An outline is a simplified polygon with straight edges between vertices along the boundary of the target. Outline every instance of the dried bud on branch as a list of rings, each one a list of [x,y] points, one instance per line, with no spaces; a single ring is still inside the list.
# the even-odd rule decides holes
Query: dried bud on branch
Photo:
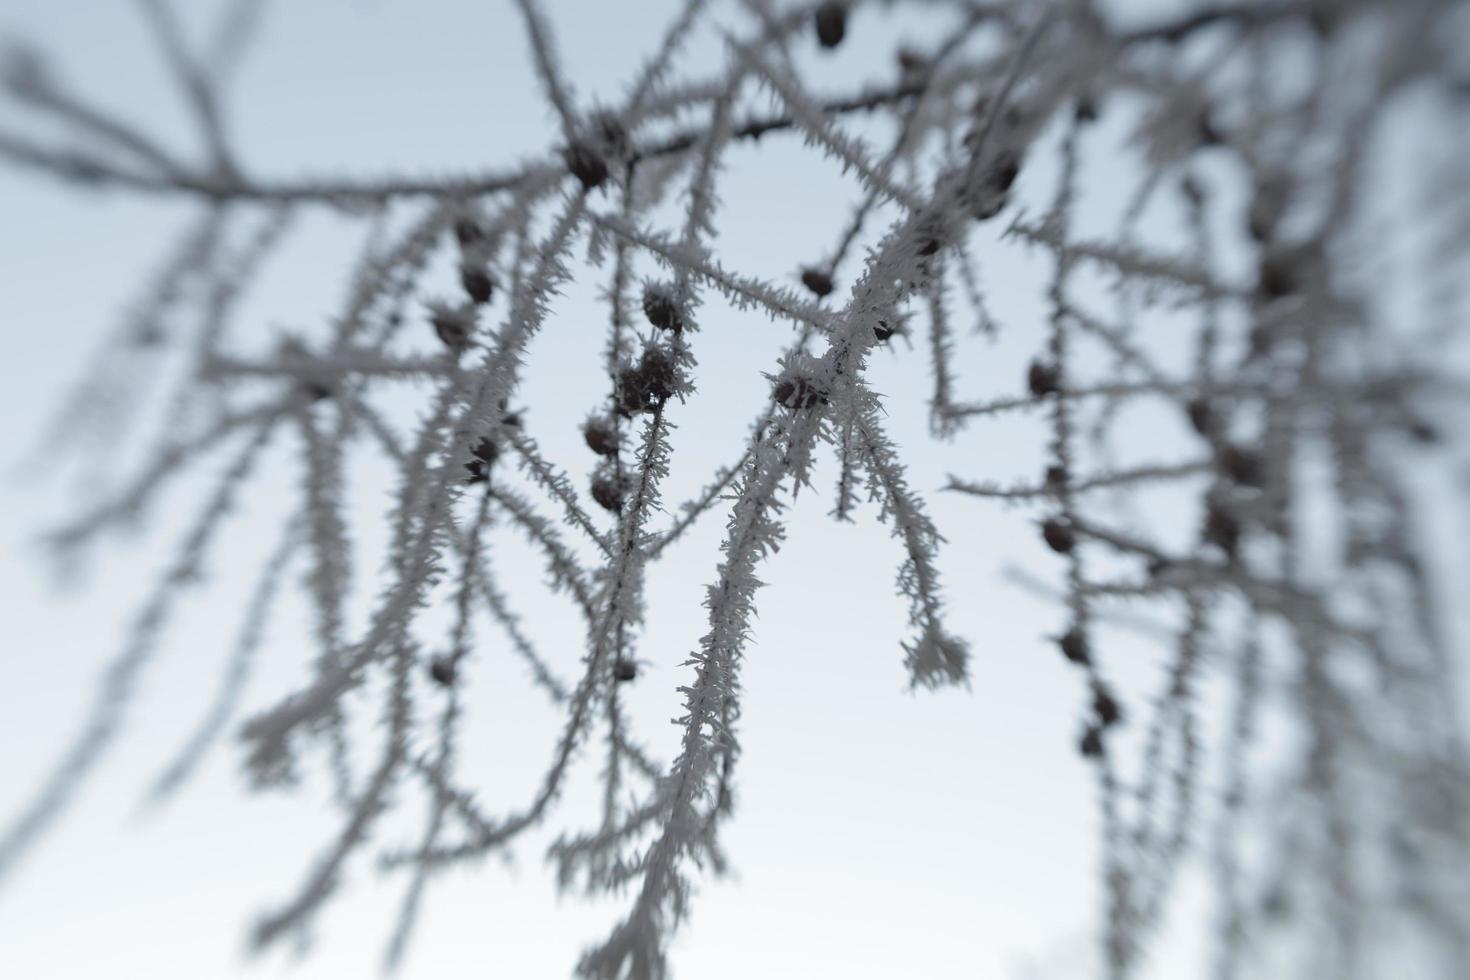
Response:
[[[827,0],[818,6],[814,14],[814,26],[819,43],[823,48],[830,49],[837,47],[845,37],[847,15],[846,4],[840,0]]]

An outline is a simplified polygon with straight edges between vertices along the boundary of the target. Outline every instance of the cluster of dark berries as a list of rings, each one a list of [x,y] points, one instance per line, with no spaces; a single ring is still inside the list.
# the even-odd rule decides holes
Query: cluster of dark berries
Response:
[[[653,410],[674,394],[678,380],[676,367],[671,356],[657,346],[651,345],[645,348],[637,365],[626,365],[619,373],[617,389],[617,411],[627,418],[639,413]]]
[[[796,375],[789,375],[777,381],[773,388],[773,399],[783,407],[794,410],[805,410],[819,404],[827,404],[828,398],[826,390],[812,378]]]

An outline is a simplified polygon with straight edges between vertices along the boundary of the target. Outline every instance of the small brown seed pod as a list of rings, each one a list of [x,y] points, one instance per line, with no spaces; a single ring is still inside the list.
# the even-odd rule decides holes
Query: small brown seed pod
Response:
[[[1101,756],[1103,752],[1103,742],[1101,729],[1090,725],[1084,733],[1078,744],[1079,751],[1085,758],[1096,758]]]
[[[1231,560],[1237,557],[1242,530],[1239,520],[1232,513],[1217,502],[1211,501],[1207,508],[1204,536],[1205,540],[1220,547]]]
[[[1013,152],[1005,151],[999,154],[987,176],[987,181],[990,186],[1001,192],[1009,191],[1019,173],[1021,159]]]
[[[967,196],[970,206],[971,215],[977,221],[982,222],[987,221],[999,214],[1005,207],[1009,201],[1009,197],[1005,192],[996,190],[988,186],[984,186],[978,191]]]
[[[584,439],[588,447],[599,456],[611,457],[617,453],[619,444],[616,429],[607,419],[591,419],[584,425],[583,430]]]
[[[316,381],[302,382],[301,389],[312,403],[318,402],[330,397],[334,394],[333,389],[325,383]]]
[[[1191,399],[1185,408],[1191,424],[1197,433],[1207,438],[1212,438],[1220,429],[1220,418],[1208,401],[1202,398]]]
[[[462,264],[460,268],[461,284],[472,301],[478,304],[485,304],[491,300],[494,289],[494,279],[488,270],[482,267]]]
[[[1075,545],[1075,535],[1073,530],[1068,524],[1057,518],[1051,518],[1042,523],[1043,538],[1048,546],[1056,553],[1065,555],[1071,553]]]
[[[619,657],[613,661],[612,670],[614,678],[619,682],[630,682],[637,678],[637,665],[632,661],[626,658]]]
[[[644,351],[641,357],[638,369],[640,381],[645,391],[657,402],[662,402],[673,395],[677,384],[677,372],[672,358],[659,347],[649,346]]]
[[[1105,729],[1119,723],[1122,719],[1122,713],[1121,708],[1115,699],[1106,688],[1099,684],[1094,690],[1093,708],[1099,725]]]
[[[455,683],[456,673],[454,665],[448,657],[434,657],[429,664],[429,674],[433,681],[443,687],[451,687]]]
[[[628,366],[619,371],[617,389],[617,413],[627,417],[655,408],[655,401],[643,384],[641,372],[636,366]]]
[[[662,330],[677,331],[684,329],[684,322],[678,304],[669,289],[663,285],[654,283],[645,287],[642,304],[645,315],[652,325]]]
[[[829,0],[819,5],[814,14],[814,25],[817,38],[822,48],[831,49],[839,45],[844,38],[846,27],[846,4],[837,0]]]
[[[470,330],[466,317],[456,311],[448,309],[438,309],[431,313],[430,320],[437,337],[449,351],[457,355],[462,353],[468,346]]]
[[[608,165],[602,154],[586,143],[578,141],[563,149],[563,158],[569,170],[578,180],[586,191],[595,189],[607,180],[609,173]]]
[[[1268,252],[1263,255],[1258,268],[1258,281],[1257,290],[1260,296],[1268,301],[1283,298],[1299,292],[1302,286],[1295,256],[1280,252]]]
[[[591,493],[594,500],[603,508],[614,513],[620,512],[622,508],[622,489],[618,481],[611,477],[603,476],[593,479],[591,486]]]
[[[819,298],[827,296],[833,291],[834,285],[831,276],[822,270],[814,268],[807,268],[800,274],[803,285]]]
[[[499,454],[499,446],[487,437],[481,439],[472,450],[473,455],[488,465],[496,461]]]
[[[1039,361],[1033,361],[1028,369],[1027,380],[1028,387],[1032,395],[1039,398],[1054,394],[1060,390],[1060,373],[1056,366],[1044,364]]]
[[[1060,649],[1066,658],[1072,663],[1083,666],[1087,665],[1091,662],[1089,646],[1085,636],[1079,628],[1073,627],[1057,641]]]
[[[1021,159],[1015,152],[1003,151],[997,157],[986,174],[980,192],[979,199],[974,206],[974,217],[979,221],[986,221],[1000,213],[1009,202],[1011,190],[1020,171]]]
[[[453,232],[459,246],[463,249],[471,246],[484,239],[484,231],[477,220],[471,216],[465,215],[455,220],[453,227]]]
[[[1259,453],[1234,446],[1226,446],[1219,454],[1218,463],[1221,470],[1231,481],[1244,486],[1261,487],[1265,483],[1265,465]]]
[[[895,331],[889,324],[887,320],[879,319],[874,328],[874,335],[879,342],[886,342],[892,337]]]
[[[914,225],[913,231],[916,254],[922,258],[934,255],[939,251],[947,236],[945,215],[937,210],[929,210]]]
[[[791,376],[780,379],[773,388],[773,399],[785,408],[796,410],[804,410],[827,402],[827,395],[812,379],[796,376]]]
[[[660,348],[650,345],[644,351],[638,364],[625,367],[619,372],[617,388],[617,412],[625,417],[652,410],[675,393],[678,383],[678,373],[673,359]]]

